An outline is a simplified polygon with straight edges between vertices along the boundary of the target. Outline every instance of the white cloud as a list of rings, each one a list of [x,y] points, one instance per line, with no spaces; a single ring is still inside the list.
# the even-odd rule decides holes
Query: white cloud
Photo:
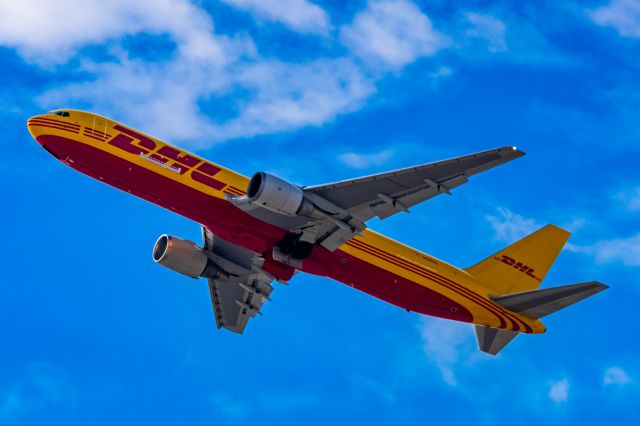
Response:
[[[595,258],[596,262],[603,263],[620,262],[628,266],[640,266],[640,233],[629,237],[617,238],[597,241],[590,244],[583,244],[567,243],[564,248],[570,252],[586,254]],[[518,240],[542,227],[543,226],[533,219],[516,214],[505,208],[498,208],[498,215],[487,215],[486,218],[494,228],[496,240],[510,243]],[[587,220],[581,218],[575,218],[563,226],[574,231],[583,226]]]
[[[548,397],[553,401],[558,404],[564,403],[568,400],[570,385],[568,380],[569,379],[565,378],[558,381],[551,383],[549,388]]]
[[[339,116],[359,109],[376,90],[376,83],[385,76],[376,66],[348,54],[344,57],[316,57],[297,63],[261,56],[255,42],[245,32],[227,36],[216,34],[211,16],[203,9],[188,0],[113,0],[96,7],[80,0],[62,0],[54,3],[41,0],[28,0],[24,2],[3,2],[0,6],[0,44],[14,48],[28,61],[35,61],[41,67],[55,66],[76,58],[80,62],[74,69],[76,80],[46,92],[38,99],[43,108],[83,108],[111,117],[161,138],[201,148],[223,140],[296,130],[305,126],[321,126]],[[364,11],[356,15],[353,25],[343,28],[342,35],[358,55],[376,60],[395,70],[421,56],[431,54],[444,46],[445,38],[433,29],[429,20],[416,5],[406,0],[379,0],[370,2]],[[269,1],[227,0],[234,5],[279,21],[299,31],[323,31],[331,25],[323,9],[306,0],[283,2]],[[176,47],[160,60],[148,61],[122,48],[124,36],[143,34],[171,37]],[[345,160],[356,167],[367,162],[379,165],[389,154],[368,158],[346,155]],[[77,55],[85,45],[101,49],[100,61]],[[436,79],[451,73],[449,68],[441,67],[430,78]]]
[[[461,56],[476,63],[487,61],[508,61],[528,65],[559,67],[573,67],[579,64],[577,58],[569,56],[565,51],[557,49],[541,30],[540,26],[534,24],[531,20],[515,13],[508,8],[496,6],[490,11],[468,11],[461,13],[456,23],[450,31]]]
[[[232,37],[215,35],[211,17],[202,9],[185,0],[168,0],[132,2],[115,0],[100,7],[86,6],[86,2],[71,0],[53,3],[30,0],[29,7],[37,8],[43,5],[45,12],[51,14],[38,31],[22,31],[31,27],[24,4],[17,2],[1,6],[0,20],[11,20],[11,25],[0,27],[0,42],[15,47],[26,59],[49,65],[66,61],[82,46],[141,32],[169,34],[176,43],[175,53],[167,60],[149,62],[133,57],[114,43],[106,47],[111,62],[98,63],[85,59],[77,70],[90,76],[87,80],[64,85],[43,94],[39,99],[44,108],[81,106],[114,118],[165,139],[190,142],[191,147],[203,147],[222,140],[295,130],[303,126],[324,124],[338,115],[359,109],[366,98],[375,92],[375,81],[350,58],[322,58],[299,64],[260,58],[252,39],[242,34]],[[305,9],[308,17],[323,11],[310,3],[302,1],[290,3],[288,20]],[[214,105],[226,96],[223,104],[216,105],[218,110],[227,111],[224,118],[209,117],[201,105],[202,100]],[[272,11],[279,10],[281,3],[259,3]],[[297,21],[287,21],[292,25],[307,22],[301,18]],[[124,25],[123,21],[135,21],[135,25]],[[61,14],[72,14],[67,20]]]
[[[384,164],[393,156],[394,152],[393,150],[385,150],[380,152],[371,154],[366,154],[351,152],[344,153],[338,156],[339,161],[352,168],[359,169],[375,166],[380,166]]]
[[[603,379],[603,385],[607,386],[612,385],[624,386],[632,382],[625,370],[619,367],[611,367],[606,369]]]
[[[621,202],[626,209],[630,211],[640,211],[640,187],[636,187],[623,191],[619,192],[614,196],[615,200]]]
[[[542,227],[542,226],[533,219],[524,217],[514,213],[510,209],[499,207],[497,215],[487,215],[486,218],[494,229],[496,240],[510,243],[518,240]]]
[[[364,99],[375,91],[374,81],[364,76],[362,72],[350,59],[322,59],[302,64],[292,64],[274,61],[258,63],[247,67],[238,73],[236,83],[253,92],[252,101],[241,107],[237,118],[221,125],[217,129],[223,138],[229,138],[292,130],[307,125],[321,125],[339,114],[352,111],[360,107]]]
[[[470,26],[465,32],[466,37],[479,38],[486,40],[489,52],[506,52],[508,49],[506,38],[506,33],[507,27],[503,21],[491,15],[472,12],[467,12],[464,16]]]
[[[461,363],[467,362],[470,358],[476,354],[476,341],[472,328],[467,324],[431,317],[420,317],[420,330],[424,352],[429,359],[435,364],[440,372],[445,383],[451,386],[457,386],[458,382],[455,373],[455,368]]]
[[[259,19],[278,22],[296,31],[303,33],[327,34],[331,27],[330,20],[324,9],[306,0],[222,0],[222,1],[239,9],[249,11]]]
[[[588,11],[593,22],[599,25],[612,27],[618,32],[620,36],[632,38],[640,38],[640,1],[636,0],[612,0],[608,5]]]
[[[183,46],[184,51],[196,56],[200,55],[220,59],[220,51],[215,40],[211,35],[212,25],[208,15],[187,0],[142,0],[134,2],[127,0],[111,0],[98,4],[81,0],[24,0],[18,2],[4,1],[0,3],[0,44],[16,48],[25,59],[38,63],[62,63],[69,59],[79,47],[90,44],[100,44],[110,39],[144,31],[156,34],[168,34]]]
[[[630,237],[613,239],[600,241],[589,246],[582,247],[582,251],[588,253],[593,254],[598,262],[604,263],[613,262],[621,262],[626,265],[631,266],[640,266],[640,233]]]
[[[223,140],[294,130],[304,126],[324,124],[340,114],[350,112],[360,107],[363,101],[375,91],[374,81],[366,77],[354,63],[347,59],[323,59],[301,64],[261,60],[257,57],[253,60],[242,60],[243,56],[252,56],[252,43],[241,39],[221,39],[219,43],[226,55],[228,65],[220,65],[180,54],[172,61],[151,63],[122,57],[118,63],[98,64],[85,64],[86,69],[96,75],[96,80],[64,86],[44,94],[40,99],[44,107],[51,108],[77,103],[89,103],[93,111],[114,114],[114,118],[152,133],[158,137],[174,141],[189,141],[191,147],[201,147]],[[234,91],[245,92],[223,107],[235,113],[224,121],[208,117],[197,105],[202,98],[214,103],[221,97]]]
[[[342,40],[355,54],[372,63],[391,68],[400,68],[423,56],[432,55],[449,44],[448,38],[434,29],[428,17],[413,3],[407,0],[373,0],[368,3],[367,8],[356,15],[352,24],[342,28],[341,33]]]

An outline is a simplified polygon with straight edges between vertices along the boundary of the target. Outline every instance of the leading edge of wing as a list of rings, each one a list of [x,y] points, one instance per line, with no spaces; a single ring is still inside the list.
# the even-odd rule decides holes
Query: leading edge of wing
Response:
[[[490,160],[483,164],[472,169],[468,169],[465,174],[471,176],[523,156],[527,153],[518,149],[514,146],[507,146],[449,159],[401,169],[391,171],[379,174],[374,174],[352,179],[348,179],[325,184],[304,187],[305,190],[312,192],[331,188],[341,187],[374,180],[383,179],[403,174],[408,173],[426,170],[432,168],[455,163],[469,159],[481,157],[490,157],[498,154],[498,159]]]

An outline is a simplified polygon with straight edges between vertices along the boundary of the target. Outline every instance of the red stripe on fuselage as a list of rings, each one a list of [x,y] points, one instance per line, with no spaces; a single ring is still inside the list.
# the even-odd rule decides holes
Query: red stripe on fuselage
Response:
[[[93,129],[89,128],[85,128],[83,134],[88,137],[101,141],[105,141],[113,137],[109,134],[105,132],[96,131]]]
[[[493,313],[501,322],[500,328],[506,328],[505,316],[513,325],[510,329],[514,331],[519,331],[532,332],[531,328],[521,320],[508,312],[501,309],[490,301],[469,289],[436,272],[386,252],[356,239],[353,239],[345,244],[366,252],[382,260],[385,260],[399,267],[414,273],[444,286]],[[518,323],[522,324],[521,328]]]
[[[92,146],[55,135],[43,135],[38,137],[38,142],[60,158],[73,160],[67,164],[83,173],[182,215],[206,226],[214,233],[231,242],[269,257],[270,249],[285,236],[286,231],[252,217],[225,200],[199,191],[191,187]],[[395,305],[415,312],[468,322],[473,320],[471,313],[463,306],[439,293],[340,250],[331,252],[317,245],[309,257],[304,260],[304,272],[330,277]],[[277,276],[287,280],[291,276]]]
[[[30,126],[34,126],[48,128],[56,129],[57,130],[61,130],[77,134],[79,133],[79,129],[75,129],[63,126],[51,124],[35,123],[31,123],[27,125]]]
[[[33,118],[29,120],[28,120],[27,124],[29,125],[38,124],[52,124],[61,126],[66,127],[77,130],[80,130],[80,125],[71,123],[68,123],[56,120],[41,118]]]
[[[486,301],[479,295],[470,291],[461,291],[455,286],[451,285],[451,282],[444,277],[427,270],[418,266],[397,258],[389,254],[376,249],[377,248],[352,240],[346,243],[350,246],[365,252],[375,257],[393,264],[401,268],[441,285],[475,303],[488,309],[498,317],[500,321],[500,328],[506,327],[506,322],[504,317],[495,309],[485,303]]]

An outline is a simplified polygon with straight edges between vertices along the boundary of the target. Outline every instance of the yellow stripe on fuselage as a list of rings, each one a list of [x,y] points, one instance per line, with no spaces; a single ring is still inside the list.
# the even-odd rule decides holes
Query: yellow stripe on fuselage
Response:
[[[247,188],[249,178],[187,152],[106,118],[82,111],[70,111],[71,117],[48,114],[32,118],[29,123],[29,128],[34,137],[44,134],[50,134],[68,138],[104,151],[206,194],[223,199],[226,192],[237,196]],[[507,329],[515,325],[521,329],[525,323],[536,333],[545,332],[542,323],[506,310],[491,302],[486,289],[465,271],[373,231],[365,230],[362,235],[342,246],[341,250],[359,259],[437,292],[463,306],[471,312],[474,323],[499,328],[504,321]],[[193,179],[194,172],[205,176],[206,183]],[[113,144],[115,137],[120,137],[120,146]],[[131,151],[124,151],[122,146]],[[213,168],[217,169],[212,175]]]

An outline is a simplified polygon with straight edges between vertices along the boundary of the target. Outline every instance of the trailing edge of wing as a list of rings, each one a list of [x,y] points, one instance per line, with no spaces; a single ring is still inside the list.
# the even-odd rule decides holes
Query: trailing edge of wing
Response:
[[[206,227],[202,227],[203,238],[205,248],[208,252],[209,258],[213,259],[229,272],[229,277],[208,278],[209,290],[217,328],[223,328],[239,334],[243,333],[249,319],[259,314],[262,306],[269,298],[272,288],[271,284],[273,277],[260,269],[261,262],[259,257],[254,253],[233,244],[216,236]]]
[[[466,169],[466,175],[471,176],[494,167],[525,155],[525,153],[514,146],[507,146],[449,159],[382,173],[353,179],[344,180],[332,183],[304,187],[308,191],[318,192],[326,189],[343,187],[365,182],[390,178],[422,171],[431,170],[446,166],[449,166],[476,159],[486,159],[489,161],[481,161],[473,167]]]

